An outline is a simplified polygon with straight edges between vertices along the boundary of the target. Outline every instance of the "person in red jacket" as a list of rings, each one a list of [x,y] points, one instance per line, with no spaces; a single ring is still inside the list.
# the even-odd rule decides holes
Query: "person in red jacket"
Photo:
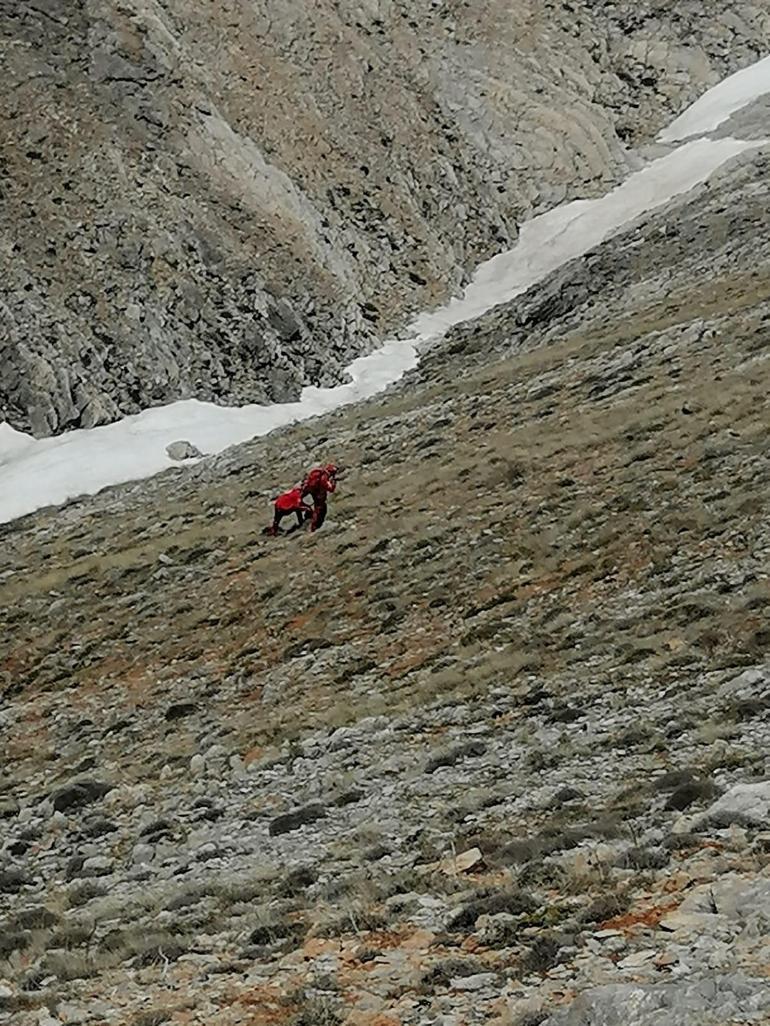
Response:
[[[274,517],[272,525],[266,530],[269,535],[276,536],[279,532],[279,526],[282,519],[292,513],[296,514],[298,522],[297,526],[301,527],[305,521],[313,516],[313,509],[303,502],[302,485],[298,485],[280,495],[274,500]]]
[[[313,501],[310,530],[315,531],[321,527],[324,522],[327,511],[327,496],[336,490],[337,477],[339,470],[335,464],[330,463],[322,467],[317,467],[310,471],[301,486],[301,498],[308,496],[312,497]]]
[[[313,468],[300,484],[278,496],[274,501],[274,517],[272,525],[264,530],[268,535],[275,536],[279,533],[281,520],[285,517],[294,513],[297,517],[297,528],[301,527],[306,521],[310,520],[310,530],[314,531],[321,527],[325,519],[327,511],[327,496],[335,491],[339,470],[336,465],[331,463],[324,466]],[[307,505],[304,500],[308,495],[313,499],[313,507]]]

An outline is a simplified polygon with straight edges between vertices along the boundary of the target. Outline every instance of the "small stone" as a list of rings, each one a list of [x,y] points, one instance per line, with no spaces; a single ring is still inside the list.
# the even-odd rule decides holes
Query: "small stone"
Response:
[[[105,856],[94,856],[96,857],[87,858],[84,863],[80,872],[81,876],[104,876],[109,875],[113,872],[114,864],[112,860]]]
[[[689,913],[685,911],[675,911],[662,918],[659,923],[659,928],[668,932],[679,933],[689,933],[702,930],[705,922],[703,913]]]
[[[573,975],[573,970],[569,967],[564,965],[560,965],[547,970],[547,976],[552,979],[565,979]]]
[[[190,459],[201,458],[204,454],[195,446],[188,441],[184,440],[180,440],[169,444],[166,448],[166,452],[170,459],[181,462]]]
[[[651,949],[633,952],[627,956],[618,963],[619,968],[624,969],[634,969],[641,968],[653,960],[657,952]]]
[[[737,676],[727,681],[720,686],[717,692],[718,698],[735,697],[752,697],[760,694],[767,690],[770,685],[770,668],[763,669],[759,668],[749,668]]]
[[[296,830],[325,816],[326,812],[323,806],[317,803],[302,807],[276,817],[270,822],[269,831],[271,837]]]
[[[338,751],[350,746],[353,742],[351,735],[352,733],[349,728],[341,727],[335,730],[330,736],[328,742],[328,750],[334,752]]]
[[[450,980],[450,986],[453,990],[468,991],[476,991],[481,990],[487,987],[495,986],[497,982],[497,975],[494,973],[480,973],[474,975],[457,978]]]
[[[575,801],[582,801],[585,797],[584,793],[578,789],[571,786],[565,786],[558,790],[552,799],[551,804],[556,807]]]
[[[4,870],[0,870],[0,894],[13,894],[17,893],[25,886],[29,885],[32,881],[28,874],[22,870],[13,867]]]
[[[90,1017],[88,1010],[76,1006],[68,1003],[60,1003],[57,1010],[62,1017],[67,1026],[80,1026],[80,1024],[87,1022]]]
[[[453,858],[447,859],[441,864],[444,872],[449,874],[456,873],[466,873],[473,869],[481,869],[483,866],[483,855],[479,848],[475,847],[464,852]]]
[[[101,781],[90,779],[83,779],[72,783],[55,791],[51,796],[54,811],[61,812],[82,807],[91,803],[104,796],[111,790],[111,786]]]
[[[133,854],[133,861],[135,865],[147,864],[153,861],[155,853],[153,848],[149,845],[145,844],[138,844],[134,847]]]
[[[660,953],[652,960],[654,965],[659,968],[667,968],[678,963],[679,959],[678,956],[671,951],[667,950]]]
[[[18,815],[20,808],[19,803],[13,798],[6,796],[2,796],[0,799],[0,819],[12,818]]]
[[[201,754],[195,754],[190,761],[190,771],[196,776],[204,775],[206,768],[206,762],[204,758]]]

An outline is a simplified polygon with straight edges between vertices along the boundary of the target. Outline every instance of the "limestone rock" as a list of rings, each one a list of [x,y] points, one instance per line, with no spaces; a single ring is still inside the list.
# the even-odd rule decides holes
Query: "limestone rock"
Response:
[[[442,869],[448,873],[466,873],[483,867],[483,856],[481,851],[477,848],[472,848],[459,854],[451,859],[445,861],[442,865]]]
[[[166,447],[166,451],[171,460],[180,461],[202,457],[203,455],[198,448],[189,442],[181,439],[170,444]]]
[[[663,1020],[669,1026],[721,1026],[726,1022],[750,1013],[754,1015],[770,1012],[770,994],[765,981],[736,974],[732,976],[715,976],[710,979],[642,986],[618,984],[600,987],[580,995],[568,1008],[545,1019],[542,1026],[584,1026],[587,1022],[593,1026],[655,1026]]]
[[[739,784],[729,790],[710,806],[700,821],[710,821],[725,825],[732,823],[744,824],[756,827],[768,827],[770,823],[770,780],[762,782]]]

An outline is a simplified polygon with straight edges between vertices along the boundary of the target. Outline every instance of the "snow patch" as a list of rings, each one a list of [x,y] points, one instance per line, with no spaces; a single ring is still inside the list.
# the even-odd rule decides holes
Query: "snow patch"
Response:
[[[252,404],[241,407],[225,407],[192,399],[146,410],[108,425],[73,431],[56,437],[35,439],[0,423],[0,523],[9,521],[45,506],[59,504],[79,495],[93,494],[110,485],[145,478],[179,464],[168,456],[166,448],[174,439],[185,438],[204,453],[215,453],[293,422],[306,419],[376,395],[418,363],[416,345],[402,342],[389,342],[369,356],[357,359],[347,369],[352,381],[336,388],[304,388],[299,402],[269,405]]]
[[[657,140],[662,143],[673,143],[712,132],[732,115],[763,95],[770,93],[770,55],[762,60],[732,75],[710,90],[658,135]]]
[[[653,210],[708,179],[713,172],[733,156],[762,144],[732,139],[714,141],[702,139],[683,146],[633,175],[613,191],[596,200],[579,200],[557,208],[524,224],[516,247],[493,258],[481,265],[461,298],[453,299],[442,309],[419,316],[411,326],[422,338],[444,333],[453,325],[472,319],[524,292],[563,264],[585,253],[641,215]]]

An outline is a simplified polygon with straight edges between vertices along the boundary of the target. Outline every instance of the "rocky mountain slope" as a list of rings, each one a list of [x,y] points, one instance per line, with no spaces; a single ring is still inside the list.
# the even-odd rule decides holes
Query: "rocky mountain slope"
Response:
[[[766,229],[769,148],[736,159],[711,181],[559,271],[516,301],[452,332],[406,379],[374,400],[265,437],[199,464],[2,527],[0,645],[3,656],[0,905],[0,1020],[26,1026],[61,1023],[352,1026],[717,1026],[770,1023],[770,720],[767,395],[770,388],[770,244]],[[333,456],[349,467],[322,532],[270,540],[261,535],[274,491],[313,461]],[[742,132],[768,133],[767,105],[741,113]]]
[[[234,402],[294,398],[303,384],[335,381],[350,358],[456,287],[479,261],[510,245],[523,218],[568,196],[602,193],[627,167],[625,144],[640,145],[707,86],[758,57],[770,36],[767,0],[723,5],[715,0],[662,3],[449,2],[418,5],[400,0],[317,0],[313,4],[184,0],[0,0],[0,36],[4,73],[0,94],[3,296],[0,306],[0,418],[39,436],[102,423],[155,404],[189,396]]]

